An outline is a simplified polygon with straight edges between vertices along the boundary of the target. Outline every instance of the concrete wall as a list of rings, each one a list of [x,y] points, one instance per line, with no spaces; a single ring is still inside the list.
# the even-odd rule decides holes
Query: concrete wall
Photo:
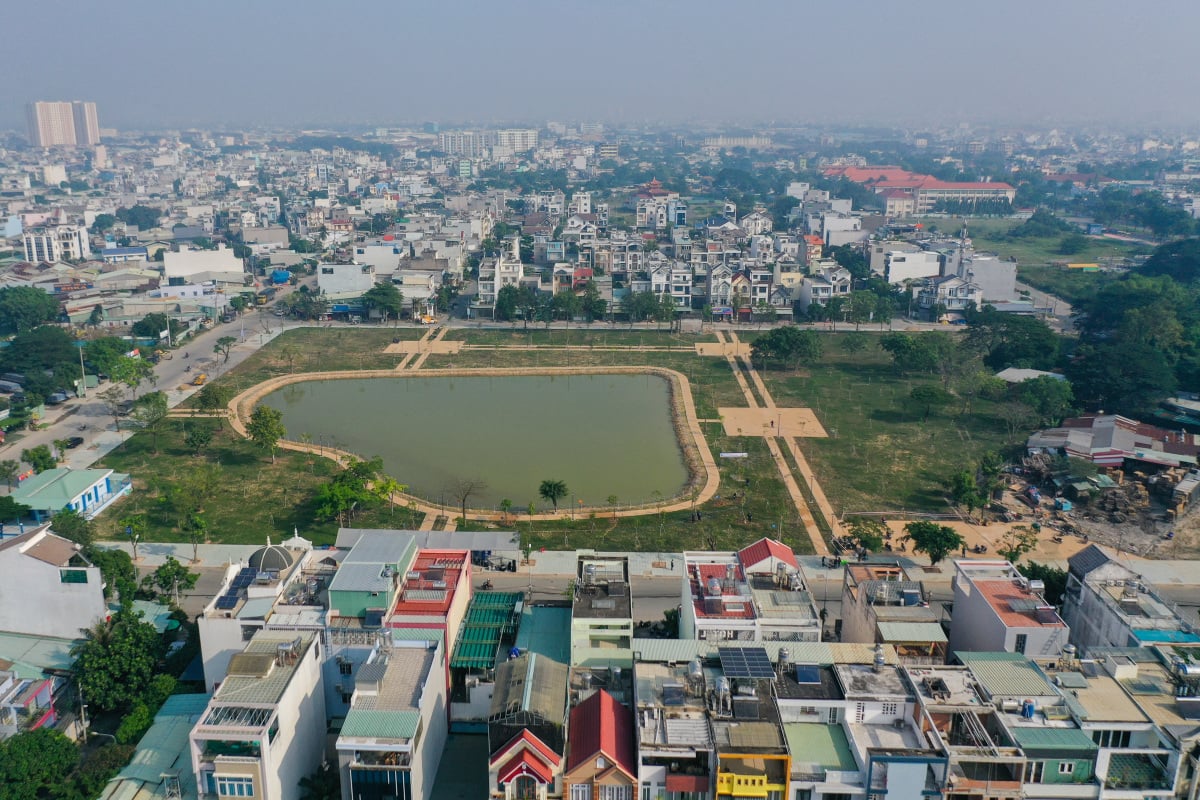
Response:
[[[70,639],[80,638],[80,628],[86,628],[103,619],[107,613],[100,570],[94,567],[85,568],[87,583],[62,583],[59,567],[20,553],[15,546],[0,552],[0,630],[16,633]],[[41,533],[34,536],[34,540],[50,534]]]

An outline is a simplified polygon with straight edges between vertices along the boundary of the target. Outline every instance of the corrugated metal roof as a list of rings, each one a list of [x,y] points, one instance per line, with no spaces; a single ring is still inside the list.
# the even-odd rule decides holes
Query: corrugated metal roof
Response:
[[[194,797],[196,786],[192,771],[188,745],[190,732],[203,714],[212,695],[207,694],[181,694],[169,696],[157,714],[151,727],[140,741],[129,763],[106,786],[100,800],[122,800],[147,796],[159,796],[163,773],[178,773],[184,798]]]
[[[932,622],[881,622],[876,625],[880,635],[884,642],[910,643],[915,642],[929,642],[944,643],[948,641],[940,624]]]
[[[372,531],[363,531],[344,560],[345,563],[392,564],[406,568],[417,548],[414,537],[402,531],[374,530]]]
[[[482,669],[490,669],[494,668],[499,645],[499,635],[483,640],[468,641],[461,638],[456,644],[451,663],[451,668]],[[472,628],[476,635],[483,633],[493,633],[497,630],[493,628]],[[464,629],[464,634],[468,634],[468,629]]]
[[[338,738],[366,738],[400,740],[411,739],[415,734],[420,721],[420,711],[390,711],[362,710],[352,708],[348,712]]]
[[[717,640],[634,638],[631,648],[637,660],[658,663],[685,663],[697,657],[704,659],[716,658],[718,647],[765,647],[769,657],[773,662],[777,660],[780,646],[787,648],[792,663],[807,663],[828,665],[838,663],[853,663],[870,664],[874,661],[875,644],[810,642],[725,642]],[[897,664],[898,660],[894,647],[884,644],[883,649],[886,663]]]
[[[383,577],[383,562],[377,563],[343,563],[335,575],[329,586],[329,591],[334,592],[342,591],[359,592],[385,592],[392,587],[392,577]]]
[[[1007,697],[1055,696],[1056,692],[1045,676],[1030,660],[1019,654],[1009,653],[984,653],[958,652],[957,656],[972,672],[989,695]]]
[[[1016,726],[1012,730],[1020,748],[1046,751],[1050,750],[1095,751],[1099,748],[1088,734],[1077,728],[1057,728]]]
[[[270,612],[274,605],[277,598],[273,597],[263,597],[259,598],[251,598],[246,600],[237,615],[237,619],[263,619]]]
[[[520,542],[519,533],[512,531],[436,531],[384,530],[340,528],[337,535],[336,546],[340,549],[353,548],[365,533],[403,534],[412,537],[417,547],[425,549],[447,549],[470,550],[474,552],[494,551],[508,553],[514,553],[520,551]]]

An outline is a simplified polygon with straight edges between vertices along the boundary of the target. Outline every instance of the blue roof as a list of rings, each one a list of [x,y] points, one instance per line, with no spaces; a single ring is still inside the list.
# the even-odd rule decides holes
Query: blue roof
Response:
[[[1141,643],[1200,643],[1200,636],[1194,633],[1178,630],[1141,630],[1133,629],[1132,634]]]

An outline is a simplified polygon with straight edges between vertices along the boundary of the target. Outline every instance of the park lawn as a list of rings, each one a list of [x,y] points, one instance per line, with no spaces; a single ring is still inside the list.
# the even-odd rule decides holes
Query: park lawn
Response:
[[[1120,278],[1120,273],[1108,272],[1090,272],[1054,266],[1020,266],[1018,270],[1018,279],[1037,289],[1065,300],[1073,306],[1093,298],[1104,286]]]
[[[629,329],[621,326],[598,323],[568,329],[540,327],[538,323],[532,323],[526,328],[523,322],[515,322],[508,329],[451,328],[443,339],[450,340],[462,340],[472,346],[526,346],[533,345],[559,347],[567,346],[616,347],[674,347],[692,349],[697,342],[716,342],[714,333],[678,333],[666,329],[658,330]]]
[[[912,387],[937,381],[931,377],[896,373],[889,355],[874,346],[853,355],[840,352],[828,341],[822,361],[803,371],[771,370],[760,372],[778,406],[811,406],[829,434],[829,439],[805,438],[798,441],[837,514],[871,511],[944,511],[944,483],[952,473],[973,463],[987,450],[1000,450],[1009,443],[1005,424],[993,415],[994,404],[976,399],[970,413],[961,414],[958,402],[936,410],[923,422],[923,411],[908,400]]]
[[[1095,263],[1107,260],[1122,259],[1131,255],[1148,252],[1149,248],[1143,245],[1091,236],[1087,237],[1087,244],[1080,252],[1067,255],[1060,252],[1062,235],[1009,240],[1004,236],[1024,221],[1004,218],[971,218],[966,221],[968,236],[976,250],[982,252],[994,252],[1003,259],[1015,259],[1019,265],[1044,266],[1056,263]],[[924,218],[920,220],[928,230],[935,225],[937,230],[956,235],[962,230],[962,218]]]
[[[419,339],[429,330],[425,328],[403,327],[392,328],[342,327],[331,328],[306,327],[287,330],[261,348],[231,370],[211,381],[214,385],[230,386],[238,393],[267,379],[294,372],[347,370],[394,369],[404,357],[400,354],[385,353],[384,349],[396,339],[407,341]],[[183,403],[184,407],[196,407],[196,399],[195,395]]]
[[[738,549],[763,537],[779,538],[800,554],[813,552],[812,544],[805,533],[764,441],[759,438],[729,438],[724,436],[720,425],[704,425],[721,477],[720,488],[715,499],[698,506],[702,519],[693,522],[691,510],[634,517],[610,517],[601,512],[576,519],[553,519],[512,522],[503,526],[472,521],[460,530],[498,529],[519,530],[524,545],[533,549],[593,548],[599,550],[669,552],[709,549],[725,550]],[[720,452],[746,452],[746,459],[720,459]]]
[[[140,431],[96,465],[132,475],[134,492],[97,517],[97,532],[103,538],[123,538],[122,519],[133,514],[145,513],[148,527],[143,540],[157,542],[186,541],[168,499],[169,489],[191,470],[206,462],[218,465],[221,488],[205,503],[204,514],[212,543],[260,544],[269,536],[275,541],[292,536],[294,531],[318,544],[332,544],[338,531],[336,522],[316,522],[313,498],[318,486],[330,479],[338,467],[328,459],[280,450],[273,465],[268,455],[234,433],[227,423],[204,419],[170,419],[159,436],[158,454],[154,453],[151,435]],[[417,527],[424,517],[404,508],[391,509],[382,504],[356,516],[352,524],[363,527]],[[204,456],[196,457],[183,443],[186,425],[221,426]]]

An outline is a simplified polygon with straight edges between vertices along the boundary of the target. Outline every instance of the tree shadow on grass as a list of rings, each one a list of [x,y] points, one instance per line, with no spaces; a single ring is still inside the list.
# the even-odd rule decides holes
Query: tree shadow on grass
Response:
[[[872,410],[868,413],[868,417],[872,420],[889,424],[907,424],[913,421],[912,416],[903,409],[893,408],[877,408]]]

